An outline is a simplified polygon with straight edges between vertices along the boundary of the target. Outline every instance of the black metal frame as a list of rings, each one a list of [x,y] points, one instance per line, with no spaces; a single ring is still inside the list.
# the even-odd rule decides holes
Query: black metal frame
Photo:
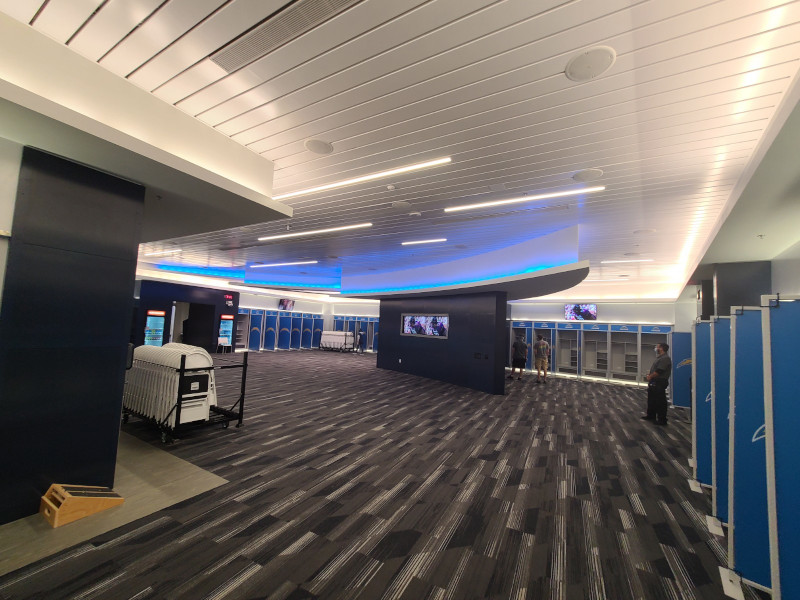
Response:
[[[189,369],[185,367],[186,355],[181,356],[180,367],[175,371],[179,373],[178,390],[175,404],[161,421],[124,407],[122,413],[123,422],[127,424],[130,414],[153,424],[160,430],[162,443],[171,442],[178,434],[186,431],[220,423],[227,429],[230,422],[235,420],[237,429],[243,425],[244,406],[246,387],[246,379],[248,360],[248,352],[243,352],[243,358],[242,363]],[[195,421],[183,424],[180,423],[181,408],[184,395],[183,380],[186,374],[200,372],[242,368],[242,373],[239,398],[231,407],[227,409],[217,406],[209,406],[210,414],[208,421]],[[171,427],[167,425],[170,415],[175,414],[175,426]]]

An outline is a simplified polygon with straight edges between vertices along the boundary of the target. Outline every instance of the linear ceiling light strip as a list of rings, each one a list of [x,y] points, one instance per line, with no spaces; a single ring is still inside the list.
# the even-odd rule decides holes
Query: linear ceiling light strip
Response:
[[[463,205],[445,208],[443,212],[452,212],[490,207],[532,201],[572,196],[588,193],[597,192],[605,190],[605,186],[597,186],[595,187],[583,188],[561,192],[557,192],[533,195],[529,195],[507,199],[473,204],[467,205]]]
[[[363,223],[359,224],[323,229],[281,234],[271,236],[259,237],[257,241],[265,241],[298,237],[328,233],[361,228],[371,227],[373,223]]]

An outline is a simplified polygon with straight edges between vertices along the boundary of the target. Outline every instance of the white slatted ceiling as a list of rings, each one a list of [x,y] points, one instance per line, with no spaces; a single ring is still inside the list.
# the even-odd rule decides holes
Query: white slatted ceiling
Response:
[[[71,47],[276,162],[275,194],[446,155],[454,156],[451,166],[284,201],[294,207],[293,231],[370,220],[376,225],[367,232],[263,244],[256,237],[285,231],[285,224],[271,223],[175,240],[184,250],[175,262],[239,267],[246,261],[313,258],[363,271],[393,269],[484,252],[506,245],[509,239],[581,224],[581,258],[592,261],[592,278],[632,276],[615,289],[633,291],[637,281],[656,281],[687,267],[678,261],[696,257],[706,233],[714,226],[798,70],[800,54],[800,2],[781,0],[576,1],[364,0],[234,73],[228,73],[210,58],[265,17],[286,6],[288,0],[95,0],[70,1],[50,0],[32,25],[61,42],[71,38]],[[576,187],[571,174],[587,167],[602,167],[607,191],[599,195],[453,215],[441,212],[444,206],[539,191]],[[599,79],[577,85],[562,75],[570,56],[599,42],[614,47],[619,57],[611,71]],[[395,246],[404,235],[447,231],[448,244],[399,253]],[[0,10],[28,23],[44,3],[0,0]],[[311,136],[334,142],[337,151],[327,157],[310,154],[302,143]],[[601,259],[622,259],[627,251],[657,259],[652,263],[601,265]],[[397,199],[412,203],[404,212],[389,206]],[[631,232],[655,226],[656,234],[636,235]],[[506,192],[490,192],[488,185],[501,183]],[[421,211],[422,217],[407,216],[408,209]],[[700,235],[689,245],[699,222]]]

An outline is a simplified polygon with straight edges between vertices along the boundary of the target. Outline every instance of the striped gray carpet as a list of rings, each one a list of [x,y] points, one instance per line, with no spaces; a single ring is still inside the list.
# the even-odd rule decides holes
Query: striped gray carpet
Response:
[[[228,479],[230,483],[1,578],[0,598],[219,599],[540,599],[723,599],[717,567],[724,558],[724,541],[706,530],[709,497],[689,489],[690,426],[677,410],[666,429],[641,420],[644,389],[556,379],[538,386],[533,379],[507,381],[507,396],[493,396],[447,384],[376,369],[374,356],[298,351],[250,355],[245,427],[202,429],[165,448],[176,455]],[[124,430],[159,445],[158,434],[134,418]],[[221,371],[218,380],[221,387],[238,371]]]

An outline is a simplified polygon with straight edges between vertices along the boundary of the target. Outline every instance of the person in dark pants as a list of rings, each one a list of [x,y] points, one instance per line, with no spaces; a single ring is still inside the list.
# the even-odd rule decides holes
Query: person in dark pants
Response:
[[[653,420],[660,425],[667,425],[667,418],[668,402],[666,396],[666,390],[668,386],[672,367],[671,359],[667,353],[669,348],[667,343],[656,344],[656,357],[646,378],[648,382],[647,413],[641,418],[647,420]]]
[[[510,379],[514,379],[514,371],[519,367],[519,376],[516,378],[521,381],[523,372],[526,365],[527,357],[528,347],[523,338],[520,335],[513,344],[512,367],[511,374],[507,377]]]

